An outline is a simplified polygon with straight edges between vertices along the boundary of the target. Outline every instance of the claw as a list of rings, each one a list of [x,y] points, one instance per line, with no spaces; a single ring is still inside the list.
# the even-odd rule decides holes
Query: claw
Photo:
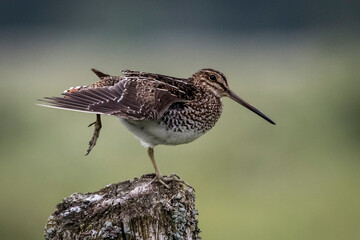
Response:
[[[176,174],[171,174],[171,175],[167,177],[168,176],[163,176],[159,174],[156,174],[155,178],[151,181],[154,182],[158,182],[163,185],[167,188],[170,189],[169,185],[165,183],[173,182],[172,181],[178,182],[185,185],[190,188],[193,189],[190,185],[183,180]]]
[[[172,178],[176,177],[177,179],[181,179],[180,178],[177,174],[173,173],[168,177]]]
[[[96,121],[92,123],[87,126],[90,127],[95,124],[96,124]]]
[[[99,137],[100,131],[102,127],[101,121],[100,114],[97,114],[96,117],[97,117],[95,122],[91,123],[88,127],[95,125],[94,130],[93,136],[89,142],[89,146],[85,155],[86,156],[88,155],[96,144],[97,140]]]
[[[185,185],[190,188],[194,190],[192,187],[183,180],[181,180],[179,176],[176,174],[171,174],[171,175],[167,177],[168,176],[163,177],[158,168],[154,157],[154,151],[153,147],[149,147],[148,150],[148,154],[151,161],[154,167],[156,176],[155,177],[151,182],[158,182],[163,185],[167,188],[169,189],[170,187],[166,183],[174,181],[178,182]]]
[[[153,180],[152,179],[151,183],[154,182],[158,182],[163,185],[168,189],[170,189],[169,185],[167,185],[164,181],[164,177],[162,175],[158,175],[158,173]]]

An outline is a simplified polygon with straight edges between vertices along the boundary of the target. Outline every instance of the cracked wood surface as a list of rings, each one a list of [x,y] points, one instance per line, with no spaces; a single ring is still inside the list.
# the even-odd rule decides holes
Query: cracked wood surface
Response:
[[[195,208],[195,197],[193,188],[185,188],[179,183],[175,182],[171,182],[168,189],[157,183],[150,183],[155,175],[144,175],[140,179],[136,178],[135,179],[108,185],[102,189],[96,192],[83,194],[79,193],[75,193],[66,198],[56,206],[56,210],[49,218],[45,227],[45,239],[50,240],[85,239],[83,240],[98,239],[117,239],[121,240],[148,239],[160,240],[165,239],[173,239],[177,240],[184,239],[191,240],[200,239],[197,217],[197,211]]]

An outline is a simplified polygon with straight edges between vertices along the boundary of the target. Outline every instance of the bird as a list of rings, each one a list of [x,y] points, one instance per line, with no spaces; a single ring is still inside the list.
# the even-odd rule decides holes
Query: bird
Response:
[[[74,111],[96,114],[96,121],[88,126],[94,125],[94,131],[86,154],[87,156],[96,144],[102,127],[100,115],[109,115],[117,117],[126,128],[138,138],[143,146],[147,148],[147,152],[155,171],[155,176],[153,181],[158,182],[168,188],[168,182],[175,181],[190,186],[175,173],[165,177],[160,171],[154,156],[154,147],[158,145],[176,145],[189,143],[195,140],[211,129],[221,116],[223,104],[221,98],[228,97],[261,117],[271,124],[276,125],[271,119],[230,90],[225,74],[211,68],[205,68],[197,71],[188,78],[180,78],[160,74],[129,70],[122,70],[123,76],[112,76],[93,68],[91,69],[100,80],[87,86],[79,86],[70,88],[63,92],[61,97],[44,97],[39,105],[49,107]]]

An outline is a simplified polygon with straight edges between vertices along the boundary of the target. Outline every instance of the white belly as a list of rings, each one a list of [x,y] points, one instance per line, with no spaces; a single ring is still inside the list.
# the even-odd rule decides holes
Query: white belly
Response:
[[[157,145],[176,145],[188,143],[193,141],[199,137],[205,133],[196,129],[192,129],[190,130],[185,128],[181,129],[174,130],[170,128],[163,124],[159,124],[158,122],[154,121],[143,120],[139,121],[120,119],[120,120],[130,132],[132,132],[141,142],[143,146],[148,147],[153,147]]]

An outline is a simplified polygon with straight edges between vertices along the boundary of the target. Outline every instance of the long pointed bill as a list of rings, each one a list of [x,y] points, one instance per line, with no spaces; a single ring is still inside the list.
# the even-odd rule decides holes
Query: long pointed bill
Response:
[[[228,90],[227,93],[228,93],[228,97],[233,100],[250,110],[258,115],[272,124],[276,125],[275,124],[275,122],[274,122],[264,114],[254,107],[248,103],[238,96],[233,92],[230,90]]]

